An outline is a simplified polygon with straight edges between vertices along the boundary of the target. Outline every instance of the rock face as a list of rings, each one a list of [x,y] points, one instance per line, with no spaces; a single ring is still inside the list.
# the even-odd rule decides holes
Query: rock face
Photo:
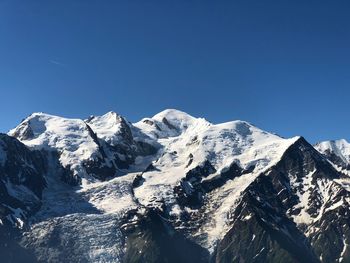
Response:
[[[125,262],[171,262],[175,263],[180,262],[207,262],[209,257],[208,251],[192,241],[189,240],[173,228],[169,222],[162,217],[162,212],[149,209],[144,215],[133,215],[134,217],[138,216],[136,223],[131,226],[129,225],[124,229],[124,233],[127,238],[125,246],[125,254],[123,258]]]
[[[44,155],[37,151],[31,151],[23,144],[14,138],[4,134],[0,134],[0,153],[1,157],[0,168],[0,201],[1,213],[0,218],[2,222],[9,221],[18,225],[21,226],[26,218],[36,210],[39,208],[43,190],[46,186],[46,182],[44,176],[47,170],[47,163]]]
[[[195,118],[178,110],[165,110],[151,118],[147,118],[133,124],[118,114],[110,112],[102,116],[92,116],[86,120],[70,119],[39,113],[32,114],[7,135],[0,135],[0,235],[0,253],[5,255],[8,262],[34,261],[43,262],[64,262],[69,258],[71,262],[325,262],[350,262],[350,216],[349,212],[350,192],[350,148],[346,141],[325,142],[312,146],[302,136],[286,139],[261,130],[244,121],[236,121],[219,124],[213,124],[201,118]]]
[[[309,231],[314,230],[312,221],[317,221],[325,201],[322,196],[323,184],[328,184],[334,179],[339,177],[338,173],[320,155],[314,148],[301,138],[285,152],[280,161],[273,167],[266,172],[261,174],[246,190],[239,205],[234,213],[235,220],[231,229],[218,246],[216,259],[220,262],[229,262],[233,258],[239,260],[245,259],[249,262],[319,262],[320,255],[316,255],[308,236]],[[317,232],[323,232],[319,228]],[[247,248],[243,253],[243,248]]]
[[[5,134],[0,134],[0,252],[2,260],[28,262],[35,261],[35,257],[30,253],[16,243],[15,239],[19,234],[18,230],[23,229],[26,220],[37,211],[40,209],[41,203],[42,191],[46,186],[46,182],[44,176],[47,170],[47,162],[44,156],[39,151],[31,151],[24,145],[16,139]]]

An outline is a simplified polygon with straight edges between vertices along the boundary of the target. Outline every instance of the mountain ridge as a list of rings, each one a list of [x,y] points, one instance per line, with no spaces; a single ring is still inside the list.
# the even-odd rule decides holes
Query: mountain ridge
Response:
[[[38,170],[39,181],[33,186],[44,191],[36,203],[37,211],[24,216],[22,200],[15,197],[15,203],[0,199],[3,205],[12,208],[0,216],[5,225],[14,227],[18,234],[12,241],[33,255],[40,262],[61,262],[68,255],[72,255],[72,261],[105,262],[155,262],[170,260],[169,248],[162,245],[165,240],[180,254],[192,246],[194,253],[180,259],[185,262],[195,259],[205,262],[279,262],[283,259],[287,262],[345,262],[349,252],[347,247],[348,221],[347,205],[350,201],[350,180],[347,174],[349,166],[324,143],[313,146],[300,136],[287,139],[262,130],[244,121],[233,121],[217,124],[213,124],[202,118],[196,118],[178,110],[167,109],[149,118],[144,118],[133,124],[115,112],[109,112],[101,116],[91,116],[85,120],[64,118],[43,113],[34,113],[25,119],[5,136],[19,142],[16,153],[11,161],[6,158],[10,151],[4,151],[4,142],[0,140],[0,167],[17,166],[22,174],[26,169],[24,165],[16,165],[24,156],[32,153],[41,159]],[[16,187],[24,192],[30,189],[22,182],[16,180]],[[21,228],[5,219],[10,216],[21,222]],[[11,190],[5,183],[2,193],[11,195]],[[328,226],[337,229],[337,234],[329,233]],[[0,168],[0,178],[4,179],[6,174]],[[321,241],[331,244],[325,249]],[[86,234],[91,242],[81,239]],[[156,228],[161,221],[165,228]],[[75,241],[74,247],[65,245]],[[338,158],[345,163],[337,163]],[[11,242],[4,239],[1,243]]]

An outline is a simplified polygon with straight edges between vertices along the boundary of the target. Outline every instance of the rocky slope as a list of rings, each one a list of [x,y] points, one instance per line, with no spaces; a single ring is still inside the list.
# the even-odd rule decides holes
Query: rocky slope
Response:
[[[340,140],[326,141],[318,143],[315,146],[316,149],[323,154],[334,164],[339,168],[337,169],[345,170],[349,170],[350,168],[350,145],[346,140],[342,139]]]
[[[27,251],[18,245],[15,239],[20,235],[19,231],[22,231],[28,218],[40,209],[41,203],[42,192],[46,185],[46,181],[44,176],[47,171],[46,160],[45,156],[37,151],[31,151],[24,145],[16,139],[5,134],[0,134],[0,253],[2,257],[14,261],[21,261],[25,259],[28,262],[35,259]]]
[[[7,235],[0,241],[3,247],[10,242],[13,248],[34,261],[46,262],[80,262],[350,262],[349,237],[349,149],[344,141],[320,143],[314,147],[301,137],[286,139],[259,129],[244,121],[236,121],[219,124],[213,124],[201,118],[196,118],[178,110],[166,110],[150,118],[146,118],[133,124],[118,114],[110,112],[102,116],[92,116],[86,120],[70,119],[39,113],[32,114],[8,134],[0,138],[0,180],[1,230]],[[20,262],[21,258],[14,258],[10,252],[7,259]]]

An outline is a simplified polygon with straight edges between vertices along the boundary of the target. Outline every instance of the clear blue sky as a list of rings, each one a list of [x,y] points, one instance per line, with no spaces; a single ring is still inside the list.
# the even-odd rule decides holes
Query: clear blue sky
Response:
[[[92,114],[103,114],[111,109],[134,121],[146,116],[150,116],[166,108],[177,108],[196,116],[204,117],[214,123],[237,119],[246,120],[264,129],[286,136],[302,135],[312,142],[334,138],[350,138],[349,103],[350,97],[350,1],[285,1],[281,0],[271,1],[219,1],[191,0],[90,1],[86,0],[32,1],[0,0],[0,131],[4,132],[18,124],[23,118],[36,110],[63,116],[84,118]]]

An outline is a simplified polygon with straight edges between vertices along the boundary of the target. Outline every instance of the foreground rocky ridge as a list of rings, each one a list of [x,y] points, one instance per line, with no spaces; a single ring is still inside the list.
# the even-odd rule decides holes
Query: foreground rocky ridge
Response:
[[[167,110],[133,124],[118,114],[110,112],[102,116],[92,116],[85,120],[63,118],[41,113],[33,113],[7,135],[0,135],[0,229],[2,236],[0,247],[10,262],[66,262],[68,256],[72,262],[345,262],[350,261],[348,242],[349,230],[349,162],[347,158],[348,148],[344,141],[337,143],[324,142],[313,147],[302,137],[286,139],[259,129],[244,121],[237,121],[220,124],[212,124],[204,119],[196,118],[178,110]]]

